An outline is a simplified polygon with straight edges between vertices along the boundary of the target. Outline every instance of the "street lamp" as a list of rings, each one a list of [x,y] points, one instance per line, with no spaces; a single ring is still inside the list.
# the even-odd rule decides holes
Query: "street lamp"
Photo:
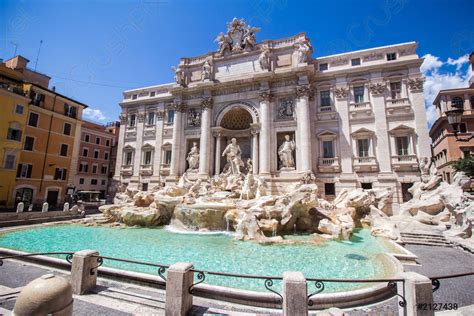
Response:
[[[471,134],[471,136],[464,138],[459,138],[458,135],[458,128],[461,121],[464,110],[463,108],[453,108],[453,109],[446,111],[445,112],[448,122],[452,127],[454,132],[454,135],[457,141],[466,142],[467,142],[474,138],[474,134]]]

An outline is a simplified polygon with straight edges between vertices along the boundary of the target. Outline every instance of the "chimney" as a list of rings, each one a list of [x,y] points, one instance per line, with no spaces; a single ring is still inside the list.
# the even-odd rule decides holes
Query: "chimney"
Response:
[[[18,55],[6,61],[5,62],[6,67],[23,72],[24,68],[25,70],[29,61],[29,60],[25,58],[22,56]]]

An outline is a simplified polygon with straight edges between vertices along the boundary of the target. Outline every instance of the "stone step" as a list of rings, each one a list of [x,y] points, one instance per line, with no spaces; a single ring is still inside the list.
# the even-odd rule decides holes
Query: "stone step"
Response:
[[[445,237],[443,235],[427,234],[408,233],[401,233],[401,236],[404,237],[427,237],[434,238],[445,239]]]
[[[453,247],[453,245],[452,244],[438,243],[433,243],[418,241],[409,241],[411,242],[406,242],[406,244],[417,245],[433,246],[442,247]]]

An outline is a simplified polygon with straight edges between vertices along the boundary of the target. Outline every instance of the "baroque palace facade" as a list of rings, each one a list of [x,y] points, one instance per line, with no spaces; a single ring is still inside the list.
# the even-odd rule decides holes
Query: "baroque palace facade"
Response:
[[[255,34],[259,29],[246,26],[243,20],[235,19],[228,24],[228,31],[217,36],[218,51],[191,58],[182,58],[175,70],[175,82],[167,84],[130,90],[123,93],[121,121],[115,179],[134,189],[144,190],[166,183],[175,183],[185,172],[189,179],[204,178],[223,172],[234,172],[233,167],[265,177],[274,193],[284,192],[286,187],[299,181],[304,174],[313,173],[322,196],[330,199],[344,189],[388,187],[394,191],[392,208],[396,212],[400,203],[409,198],[408,188],[420,177],[419,162],[424,163],[431,156],[423,93],[423,78],[420,72],[421,59],[416,52],[417,44],[412,42],[316,58],[312,57],[313,48],[305,33],[282,39],[257,42]],[[235,150],[228,150],[228,145],[234,137]]]

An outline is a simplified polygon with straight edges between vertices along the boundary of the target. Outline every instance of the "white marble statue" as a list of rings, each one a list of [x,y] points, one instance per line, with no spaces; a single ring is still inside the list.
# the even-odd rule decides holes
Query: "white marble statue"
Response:
[[[189,166],[188,170],[186,171],[194,171],[198,170],[199,166],[199,149],[196,142],[193,142],[193,145],[189,153],[188,154],[186,159],[187,159]]]
[[[215,40],[218,44],[219,46],[219,53],[220,55],[224,55],[231,52],[231,45],[232,41],[229,36],[225,35],[222,31],[217,37]]]
[[[175,82],[179,85],[184,86],[185,84],[185,78],[183,69],[179,68],[179,65],[178,67],[174,67],[173,65],[172,69],[175,74],[174,76],[175,80]]]
[[[295,164],[293,156],[293,152],[295,149],[295,144],[294,140],[290,140],[290,135],[285,135],[285,140],[282,145],[278,148],[278,155],[280,160],[281,166],[281,168],[294,168]]]
[[[424,176],[429,175],[430,165],[430,161],[428,157],[425,157],[421,159],[420,163],[419,167],[420,166],[421,175]]]
[[[65,202],[63,208],[63,212],[68,212],[70,207],[69,203],[67,202]]]
[[[42,212],[48,212],[48,210],[49,206],[47,202],[44,202],[42,206]]]
[[[23,202],[19,202],[17,206],[17,208],[16,212],[19,213],[23,212],[24,210],[24,204]]]
[[[240,167],[241,167],[243,163],[241,159],[241,151],[240,147],[237,143],[237,142],[236,138],[232,138],[230,143],[225,149],[222,154],[223,158],[225,155],[227,158],[227,162],[229,163],[230,167],[230,173],[233,174],[240,174]]]
[[[260,31],[260,28],[255,27],[251,27],[249,24],[249,26],[245,28],[243,39],[243,46],[246,51],[251,51],[257,43],[255,33]]]
[[[270,70],[270,66],[269,55],[270,55],[268,47],[265,47],[259,56],[259,59],[258,59],[260,66],[262,70]]]
[[[311,48],[308,42],[306,41],[302,41],[296,44],[296,46],[297,48],[295,52],[297,58],[297,62],[298,64],[305,63],[308,61],[310,53],[311,53]]]
[[[212,68],[212,61],[210,57],[207,57],[205,60],[203,65],[202,66],[201,79],[202,81],[211,80]]]

